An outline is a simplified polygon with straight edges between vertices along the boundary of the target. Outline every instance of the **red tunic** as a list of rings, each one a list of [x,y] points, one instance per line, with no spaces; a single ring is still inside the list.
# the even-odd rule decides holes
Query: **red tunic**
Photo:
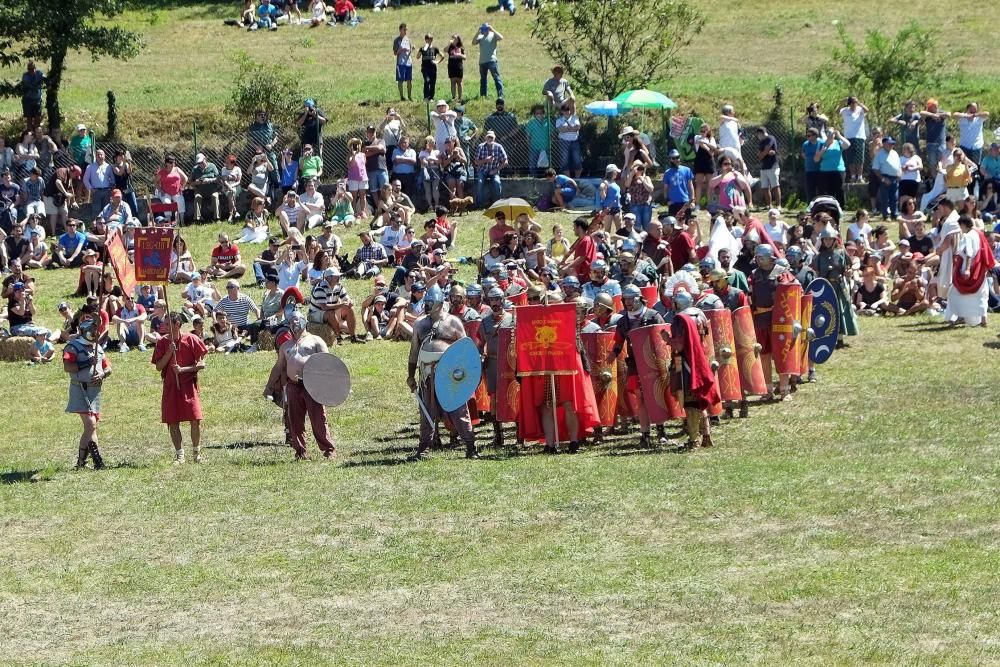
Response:
[[[179,375],[179,388],[171,364],[161,371],[163,382],[161,404],[161,422],[167,424],[202,420],[202,413],[198,390],[197,373],[183,373]],[[192,366],[207,355],[207,349],[202,341],[194,335],[182,333],[177,344],[176,363],[180,366]],[[171,341],[167,336],[157,342],[152,359],[154,364],[169,353]]]
[[[595,395],[590,377],[584,372],[581,360],[577,354],[576,374],[556,376],[556,392],[560,403],[557,407],[557,422],[560,441],[569,441],[562,402],[571,402],[577,417],[580,441],[601,424]],[[541,409],[552,409],[544,406],[545,392],[551,380],[546,376],[529,376],[521,378],[521,410],[518,423],[518,434],[522,439],[532,441],[544,441],[545,437],[541,417]]]

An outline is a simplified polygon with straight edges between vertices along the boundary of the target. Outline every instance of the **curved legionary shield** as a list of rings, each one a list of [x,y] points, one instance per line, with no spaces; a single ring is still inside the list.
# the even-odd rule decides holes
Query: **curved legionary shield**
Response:
[[[799,371],[800,350],[799,345],[803,328],[801,324],[801,300],[802,290],[798,282],[780,284],[776,285],[774,304],[772,312],[771,341],[772,358],[777,373],[797,375]]]
[[[731,312],[727,309],[713,309],[704,312],[709,320],[715,346],[715,355],[718,365],[717,374],[722,401],[739,401],[743,398],[742,393],[734,332]]]
[[[758,395],[763,396],[767,394],[767,386],[760,357],[760,346],[757,342],[752,313],[750,306],[744,306],[732,311],[732,319],[738,366],[742,390],[749,395]]]
[[[590,362],[590,375],[598,405],[598,410],[602,426],[613,426],[617,412],[619,392],[617,358],[608,359],[614,347],[615,337],[614,332],[593,332],[581,334],[581,339],[588,358]]]
[[[643,400],[651,423],[663,423],[673,419],[682,419],[685,415],[683,408],[678,399],[671,391],[670,372],[672,357],[670,343],[670,324],[657,324],[630,330],[628,334],[629,341],[636,363]]]

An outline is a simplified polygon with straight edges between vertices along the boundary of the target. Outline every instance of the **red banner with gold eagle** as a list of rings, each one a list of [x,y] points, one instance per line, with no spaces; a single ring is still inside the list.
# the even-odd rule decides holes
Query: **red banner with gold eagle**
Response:
[[[549,374],[566,375],[575,374],[578,364],[576,338],[576,305],[572,303],[547,305],[523,306],[517,308],[516,322],[517,360],[517,375],[523,376]]]

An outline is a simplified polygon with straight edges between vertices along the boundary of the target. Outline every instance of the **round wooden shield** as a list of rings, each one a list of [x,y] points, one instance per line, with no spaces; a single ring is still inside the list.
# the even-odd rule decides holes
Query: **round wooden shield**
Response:
[[[349,370],[341,359],[329,353],[317,353],[310,356],[303,368],[302,379],[306,390],[315,401],[325,406],[334,407],[341,405],[346,401],[350,393],[351,381]]]

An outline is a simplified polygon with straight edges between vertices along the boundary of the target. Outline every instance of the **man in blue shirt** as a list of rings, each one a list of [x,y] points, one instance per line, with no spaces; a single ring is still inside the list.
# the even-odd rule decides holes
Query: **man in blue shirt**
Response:
[[[668,203],[669,214],[676,217],[679,212],[690,205],[694,199],[694,175],[692,170],[688,167],[680,164],[680,154],[676,149],[672,149],[667,155],[671,166],[665,172],[663,178],[663,189],[664,197]]]
[[[85,233],[78,230],[78,221],[71,219],[66,222],[66,232],[59,237],[58,244],[54,249],[54,257],[49,266],[53,268],[61,267],[79,267],[82,263],[82,253],[87,242],[87,237]]]
[[[817,191],[819,172],[819,165],[815,160],[815,155],[820,145],[818,140],[819,136],[818,130],[812,126],[806,129],[806,141],[802,143],[801,152],[804,163],[804,170],[806,201],[809,202],[816,197]]]
[[[566,208],[567,203],[574,200],[578,192],[578,185],[573,179],[565,175],[557,174],[556,170],[552,168],[548,168],[545,174],[545,178],[550,185],[551,191],[549,198],[550,207],[562,209]]]

